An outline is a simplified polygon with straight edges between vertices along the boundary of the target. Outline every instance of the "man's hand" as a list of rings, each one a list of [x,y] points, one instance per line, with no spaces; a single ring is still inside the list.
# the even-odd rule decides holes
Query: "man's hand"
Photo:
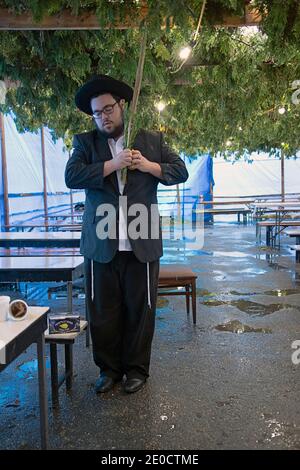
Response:
[[[139,150],[132,150],[132,163],[130,167],[128,168],[131,170],[138,170],[146,173],[150,172],[151,164],[151,162],[144,157]]]
[[[116,157],[116,158],[113,159],[114,167],[115,165],[115,170],[119,170],[125,168],[125,167],[129,167],[132,163],[132,151],[129,149],[124,149],[124,150],[118,153]]]
[[[145,173],[149,173],[158,178],[160,178],[162,174],[161,167],[158,163],[149,161],[142,155],[140,151],[136,150],[132,150],[132,163],[130,167],[128,168],[131,170],[138,170]]]

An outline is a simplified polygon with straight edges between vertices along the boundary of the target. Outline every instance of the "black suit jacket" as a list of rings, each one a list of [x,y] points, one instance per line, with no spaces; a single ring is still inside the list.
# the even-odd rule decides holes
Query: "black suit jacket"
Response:
[[[116,211],[116,226],[118,231],[119,203],[119,192],[116,171],[103,178],[104,162],[113,158],[107,139],[97,129],[90,132],[75,135],[73,142],[73,153],[66,166],[65,177],[66,184],[69,188],[78,189],[85,189],[86,196],[80,251],[85,257],[104,263],[111,261],[118,249],[118,233],[117,238],[99,239],[96,232],[97,224],[104,216],[98,216],[96,212],[99,205],[104,204],[112,204]],[[150,174],[135,170],[127,170],[127,182],[124,189],[123,196],[127,196],[127,203],[128,209],[134,204],[142,204],[148,208],[148,225],[149,231],[151,226],[151,205],[157,204],[157,186],[159,182],[165,185],[172,185],[187,181],[188,173],[183,160],[165,144],[161,133],[140,130],[131,148],[139,150],[148,160],[159,163],[162,169],[162,178],[158,179]],[[159,234],[157,238],[141,239],[143,238],[132,239],[129,232],[129,237],[134,254],[142,262],[152,262],[163,255],[161,231],[159,227]],[[127,227],[135,217],[128,217]]]

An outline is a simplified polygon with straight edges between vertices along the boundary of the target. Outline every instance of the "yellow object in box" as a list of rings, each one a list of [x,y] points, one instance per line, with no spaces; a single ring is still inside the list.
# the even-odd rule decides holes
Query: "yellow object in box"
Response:
[[[66,314],[64,315],[49,315],[48,318],[49,330],[49,334],[60,334],[80,332],[80,316],[72,314]]]

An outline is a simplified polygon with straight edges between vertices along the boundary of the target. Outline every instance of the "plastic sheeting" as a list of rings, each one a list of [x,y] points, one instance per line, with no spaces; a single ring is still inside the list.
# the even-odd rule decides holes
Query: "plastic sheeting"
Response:
[[[281,163],[280,159],[272,158],[267,155],[259,155],[253,154],[251,156],[252,164],[245,161],[237,161],[233,163],[225,160],[216,158],[214,161],[214,174],[215,182],[214,197],[223,196],[221,197],[231,196],[235,197],[242,196],[281,194]],[[300,193],[300,158],[295,159],[290,158],[284,160],[285,170],[285,193]]]
[[[180,186],[179,193],[182,204],[180,210],[184,212],[185,217],[189,216],[199,195],[203,195],[203,200],[210,200],[210,190],[214,184],[214,196],[232,197],[275,194],[281,194],[281,177],[280,160],[263,155],[251,155],[253,162],[237,161],[233,163],[219,158],[212,158],[208,155],[204,155],[190,162],[187,157],[183,157],[190,175],[188,181]],[[18,134],[12,116],[4,116],[7,160],[10,222],[29,219],[43,214],[43,177],[42,168],[41,137],[40,132]],[[62,139],[54,142],[49,129],[44,128],[47,181],[48,203],[49,209],[70,205],[70,190],[65,186],[64,177],[65,167],[69,156],[64,147]],[[167,187],[160,184],[158,196],[161,214],[179,213],[178,199],[176,187]],[[285,188],[287,193],[295,193],[300,192],[299,182],[300,176],[300,159],[285,159]],[[73,191],[73,203],[84,201],[84,190]],[[0,172],[0,215],[3,216],[3,195],[2,178]]]
[[[199,196],[203,196],[203,200],[209,201],[211,198],[211,189],[214,184],[213,173],[213,160],[209,154],[200,156],[195,160],[189,161],[187,157],[181,156],[185,161],[189,174],[189,178],[187,182],[180,186],[180,200],[183,204],[181,209],[183,218],[190,217],[199,202]],[[169,214],[178,212],[178,204],[176,191],[172,188],[171,189],[174,195],[172,203],[167,204],[164,200],[163,193],[159,193],[160,211]],[[207,214],[205,215],[206,221],[211,217]],[[159,185],[159,191],[162,187],[166,188],[165,186]]]
[[[2,166],[0,163],[0,231],[1,231],[5,221],[4,220],[4,206],[3,183]],[[0,150],[0,157],[1,155],[1,148]]]
[[[12,116],[5,116],[4,120],[5,128],[5,139],[7,159],[7,166],[9,199],[10,221],[24,220],[24,214],[26,219],[30,219],[35,212],[40,213],[44,208],[43,192],[42,152],[41,147],[41,132],[35,133],[26,132],[22,134],[18,133],[14,122]],[[45,158],[46,160],[46,179],[48,198],[48,208],[51,208],[70,204],[70,191],[66,186],[64,180],[64,173],[66,164],[69,157],[68,153],[64,147],[63,140],[60,139],[54,142],[49,129],[44,127]],[[74,193],[74,202],[80,201],[84,198],[82,190]]]

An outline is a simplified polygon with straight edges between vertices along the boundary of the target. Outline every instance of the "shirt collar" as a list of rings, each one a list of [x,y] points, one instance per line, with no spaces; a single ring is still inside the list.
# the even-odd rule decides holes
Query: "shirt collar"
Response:
[[[124,134],[122,135],[116,140],[113,138],[109,138],[108,140],[109,144],[111,144],[115,145],[115,146],[119,144],[119,145],[123,145],[124,143]]]

